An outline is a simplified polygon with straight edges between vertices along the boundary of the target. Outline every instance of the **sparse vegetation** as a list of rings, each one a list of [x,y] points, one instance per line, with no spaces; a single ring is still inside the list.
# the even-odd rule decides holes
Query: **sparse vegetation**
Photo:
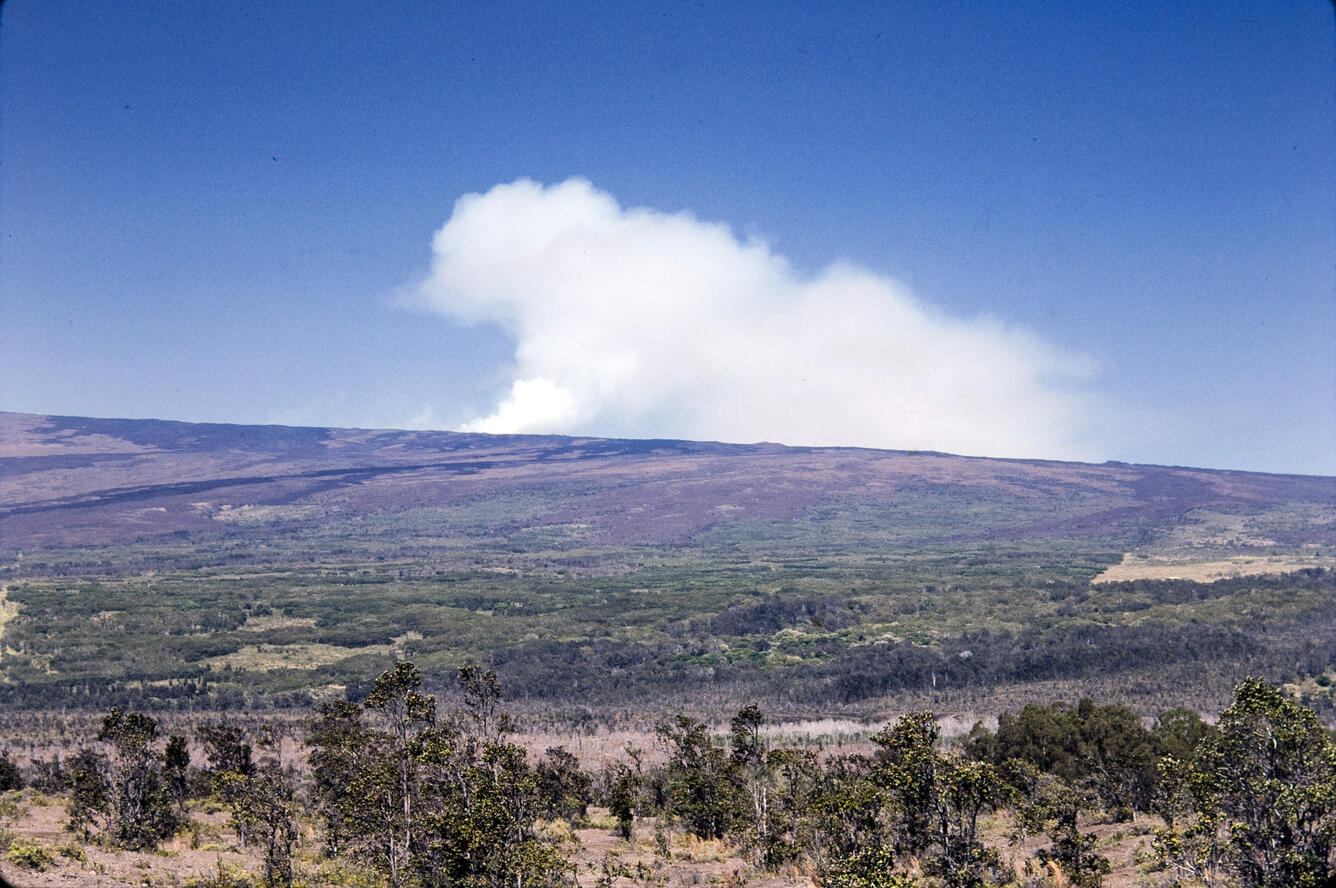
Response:
[[[538,759],[516,743],[494,674],[468,665],[458,672],[462,704],[440,711],[410,662],[380,675],[364,703],[330,702],[310,718],[306,769],[284,763],[272,728],[247,736],[226,720],[203,724],[195,739],[210,750],[210,779],[192,779],[187,819],[220,802],[251,866],[221,861],[186,884],[285,888],[310,883],[398,888],[681,884],[713,871],[728,884],[815,885],[821,888],[1022,888],[1046,871],[1058,884],[1099,888],[1115,870],[1112,847],[1131,846],[1162,884],[1319,888],[1336,878],[1336,745],[1312,712],[1253,678],[1241,683],[1215,729],[1202,730],[1181,712],[1163,712],[1151,730],[1116,704],[1036,705],[1003,716],[995,733],[979,726],[955,749],[944,745],[932,713],[908,714],[885,726],[860,750],[820,756],[809,746],[772,746],[761,729],[766,717],[755,705],[741,708],[722,734],[685,715],[662,727],[663,759],[647,766],[636,749],[596,774],[559,748]],[[111,712],[92,750],[109,765],[105,843],[142,853],[133,864],[149,873],[178,853],[163,848],[162,813],[147,803],[125,812],[126,780],[148,786],[153,732],[142,714]],[[9,835],[5,860],[21,870],[100,866],[76,841],[53,848],[27,836]],[[612,813],[579,824],[591,802]],[[600,848],[582,848],[581,834]]]
[[[8,862],[24,869],[39,871],[44,871],[52,865],[52,856],[44,845],[38,842],[11,841],[5,856]]]

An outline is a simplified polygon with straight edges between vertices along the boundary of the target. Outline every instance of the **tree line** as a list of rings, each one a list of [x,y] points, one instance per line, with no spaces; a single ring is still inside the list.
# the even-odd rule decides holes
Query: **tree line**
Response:
[[[151,849],[187,825],[191,800],[211,798],[225,807],[239,843],[257,848],[264,865],[254,881],[269,888],[294,885],[293,854],[303,822],[316,824],[325,856],[356,861],[391,888],[543,888],[575,884],[575,865],[545,823],[585,821],[593,804],[607,808],[622,838],[652,829],[656,843],[666,845],[665,828],[732,843],[760,870],[800,864],[825,888],[962,888],[1038,884],[1051,872],[1079,888],[1099,886],[1111,868],[1088,829],[1094,815],[1113,820],[1151,819],[1157,865],[1179,885],[1321,888],[1336,883],[1336,744],[1313,712],[1259,680],[1244,680],[1214,726],[1187,708],[1164,711],[1148,725],[1124,705],[1033,703],[1001,717],[995,732],[980,725],[948,749],[931,712],[908,714],[874,734],[867,752],[829,755],[814,748],[775,745],[761,710],[752,704],[737,711],[723,737],[686,715],[658,726],[663,763],[650,765],[640,749],[628,748],[623,761],[590,774],[561,746],[532,757],[518,742],[495,673],[470,664],[456,675],[462,704],[443,712],[412,663],[402,662],[380,676],[362,700],[323,703],[306,721],[304,758],[288,752],[269,729],[250,736],[225,719],[205,724],[194,736],[204,761],[192,762],[186,737],[163,734],[150,716],[112,708],[95,740],[69,758],[22,768],[0,753],[0,790],[30,782],[66,793],[70,829],[86,838],[129,849]],[[1016,843],[1028,836],[1045,839],[1021,876],[983,836],[982,823],[1000,813]],[[631,872],[605,867],[603,885]]]
[[[293,589],[281,592],[252,579],[237,582],[178,576],[141,587],[137,581],[18,584],[9,593],[23,613],[6,627],[6,682],[0,684],[0,708],[42,711],[52,699],[94,714],[110,709],[199,713],[312,708],[312,688],[342,684],[359,700],[397,655],[429,667],[429,684],[445,664],[472,656],[497,674],[515,695],[550,709],[575,701],[596,701],[600,711],[672,707],[687,688],[704,688],[712,699],[757,700],[776,707],[822,709],[834,704],[866,711],[883,698],[907,694],[977,699],[999,688],[1036,682],[1078,682],[1103,689],[1135,687],[1137,696],[1213,707],[1227,699],[1235,675],[1326,681],[1304,701],[1329,720],[1336,712],[1328,671],[1336,659],[1336,570],[1308,569],[1281,576],[1223,579],[1209,584],[1185,580],[1142,580],[1105,584],[1021,581],[999,569],[976,586],[879,587],[852,575],[848,592],[817,596],[789,586],[766,596],[740,578],[730,592],[684,587],[650,602],[628,591],[629,578],[599,606],[586,584],[531,576],[480,594],[470,573],[399,584],[394,571],[356,576],[314,566],[292,576]],[[926,608],[952,613],[983,594],[1002,603],[1001,614],[959,634],[884,638],[859,626],[892,622]],[[264,645],[330,644],[348,648],[339,660],[306,669],[263,670],[244,657],[220,660]],[[531,627],[540,611],[567,628],[559,632],[508,631],[495,621],[518,620]],[[351,599],[334,588],[350,582],[374,584],[385,593]],[[492,613],[461,637],[458,608]],[[264,628],[246,622],[273,614],[272,607],[295,620]],[[618,615],[639,606],[633,632]],[[1183,676],[1195,674],[1194,697],[1185,697]],[[411,628],[426,636],[397,642]]]

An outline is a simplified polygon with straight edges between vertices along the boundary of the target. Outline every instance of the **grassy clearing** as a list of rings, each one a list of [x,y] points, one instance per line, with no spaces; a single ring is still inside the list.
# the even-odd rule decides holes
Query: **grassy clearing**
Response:
[[[1182,579],[1206,582],[1235,577],[1283,574],[1310,568],[1336,568],[1336,508],[1325,504],[1299,502],[1248,513],[1200,509],[1189,512],[1180,523],[1166,528],[1155,541],[1123,554],[1121,561],[1099,574],[1092,582],[1100,583],[1148,579]]]
[[[1310,568],[1336,569],[1336,557],[1321,555],[1238,555],[1222,559],[1194,560],[1190,555],[1141,555],[1126,552],[1121,563],[1107,569],[1091,582],[1095,584],[1144,579],[1183,579],[1208,583],[1216,580],[1249,576],[1280,575]]]
[[[228,668],[239,671],[269,671],[279,669],[311,670],[317,667],[336,663],[358,655],[371,654],[389,655],[393,649],[388,645],[373,645],[360,648],[343,647],[325,644],[308,643],[288,645],[248,645],[235,652],[219,657],[207,658],[198,662],[214,671]]]

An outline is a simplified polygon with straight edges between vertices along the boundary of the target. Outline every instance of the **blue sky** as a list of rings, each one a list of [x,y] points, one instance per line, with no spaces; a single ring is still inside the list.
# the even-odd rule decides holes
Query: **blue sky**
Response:
[[[441,427],[832,443],[1336,475],[1336,28],[1330,3],[512,3],[91,3],[7,0],[0,36],[0,409],[49,413],[328,425]]]

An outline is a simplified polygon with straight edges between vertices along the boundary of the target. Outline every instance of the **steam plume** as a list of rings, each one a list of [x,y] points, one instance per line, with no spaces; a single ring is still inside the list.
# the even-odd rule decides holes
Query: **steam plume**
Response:
[[[894,281],[848,264],[836,264],[811,277],[800,276],[762,241],[738,238],[727,226],[648,209],[625,208],[586,181],[574,179],[550,187],[524,179],[463,197],[433,241],[433,271],[419,290],[425,305],[459,321],[497,323],[515,340],[514,379],[491,413],[466,425],[468,430],[499,433],[550,432],[929,449],[1002,456],[1074,457],[1084,407],[1075,385],[1090,372],[1082,358],[1062,353],[1024,329],[992,320],[951,318],[933,310]]]

